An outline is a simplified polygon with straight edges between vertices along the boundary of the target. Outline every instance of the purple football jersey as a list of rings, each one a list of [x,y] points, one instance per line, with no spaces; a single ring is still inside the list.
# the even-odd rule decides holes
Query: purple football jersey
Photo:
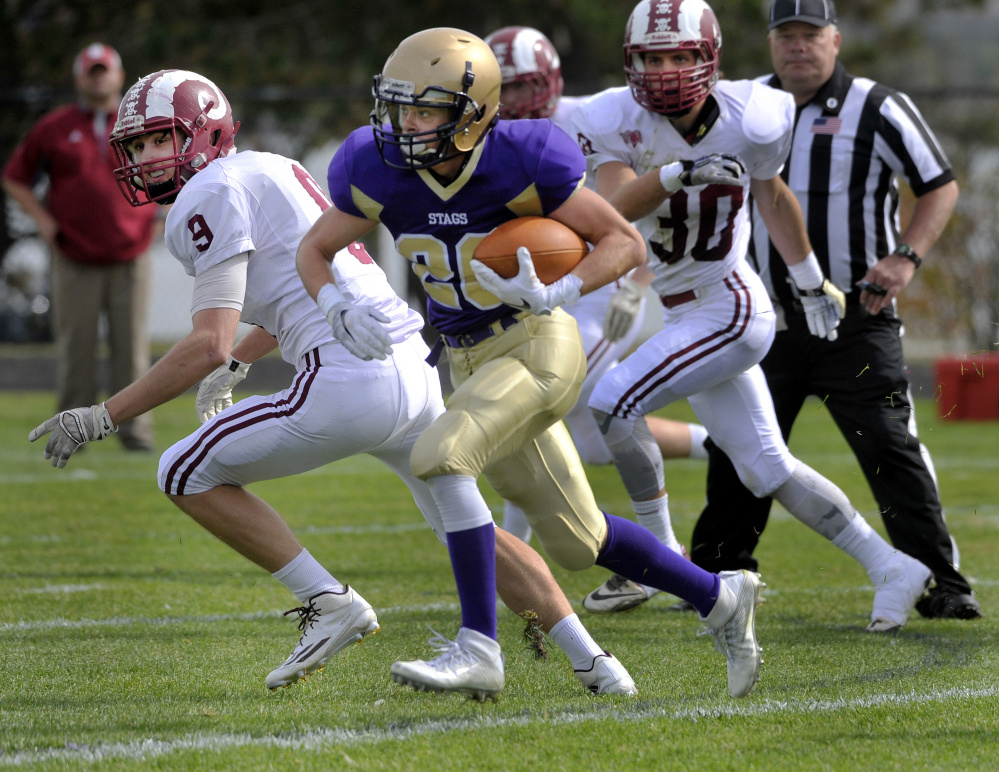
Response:
[[[392,168],[382,163],[370,126],[354,131],[340,147],[329,166],[328,181],[332,202],[339,210],[352,215],[382,222],[393,236],[397,251],[408,259],[427,293],[429,322],[442,333],[453,335],[471,332],[515,311],[479,285],[469,264],[475,248],[488,233],[502,223],[519,216],[547,216],[569,198],[581,185],[585,174],[585,160],[574,140],[547,120],[499,121],[481,144],[474,149],[458,178],[444,187],[429,170],[416,171]],[[401,161],[398,147],[387,146],[385,152],[394,154]]]

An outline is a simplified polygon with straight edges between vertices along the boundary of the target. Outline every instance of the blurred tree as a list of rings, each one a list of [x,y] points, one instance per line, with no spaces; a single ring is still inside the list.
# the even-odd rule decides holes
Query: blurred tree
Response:
[[[622,45],[625,24],[636,0],[502,0],[486,4],[441,0],[322,1],[216,0],[7,0],[0,5],[0,163],[4,162],[16,142],[42,113],[73,97],[70,67],[73,56],[86,44],[99,39],[118,48],[130,78],[165,68],[193,69],[216,81],[230,98],[241,123],[240,148],[262,147],[297,158],[368,121],[371,79],[402,37],[430,26],[455,26],[483,36],[499,27],[514,24],[534,26],[550,37],[562,55],[567,94],[584,94],[623,84]],[[840,0],[837,4],[844,41],[840,58],[854,74],[868,76],[910,93],[951,153],[962,188],[962,208],[951,229],[977,233],[990,194],[965,165],[977,157],[973,149],[999,145],[999,21],[983,0]],[[752,78],[771,70],[765,30],[769,0],[713,0],[724,36],[722,67],[726,78]],[[961,291],[935,301],[951,305],[928,318],[940,317],[939,334],[974,327],[970,319],[988,316],[981,308],[961,314]],[[972,245],[948,234],[934,253],[953,250],[941,264],[968,263]],[[995,272],[996,244],[980,234],[972,252]]]

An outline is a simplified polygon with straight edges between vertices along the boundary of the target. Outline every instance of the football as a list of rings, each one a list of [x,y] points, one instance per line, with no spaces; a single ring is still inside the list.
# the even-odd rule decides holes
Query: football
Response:
[[[569,273],[589,251],[586,241],[570,228],[555,220],[543,217],[525,216],[505,222],[490,232],[474,250],[473,257],[491,268],[503,278],[513,278],[518,272],[517,249],[522,246],[527,247],[531,254],[537,276],[545,285],[550,284]]]

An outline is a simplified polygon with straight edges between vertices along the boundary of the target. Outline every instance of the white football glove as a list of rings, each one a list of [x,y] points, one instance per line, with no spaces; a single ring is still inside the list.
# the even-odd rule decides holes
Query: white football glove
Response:
[[[574,302],[579,299],[583,281],[573,274],[568,274],[549,285],[545,285],[538,279],[529,250],[525,247],[518,247],[517,254],[519,269],[517,275],[509,279],[503,278],[492,269],[480,261],[472,259],[471,266],[480,285],[506,304],[539,315],[549,314],[556,307]]]
[[[787,266],[790,279],[798,291],[810,333],[815,336],[834,342],[838,336],[836,329],[840,321],[845,315],[846,306],[845,295],[834,284],[824,277],[814,252],[810,252],[804,261]]]
[[[844,293],[837,288],[833,283],[826,279],[819,288],[810,290],[799,289],[800,299],[805,313],[809,331],[812,335],[832,341],[836,340],[838,336],[836,329],[841,319],[845,316],[846,302]]]
[[[196,412],[201,423],[206,422],[233,404],[232,389],[246,377],[250,364],[240,362],[231,356],[229,362],[219,367],[203,379],[199,387],[196,399]]]
[[[373,359],[384,360],[392,353],[392,340],[383,324],[390,322],[389,318],[372,306],[355,304],[348,300],[332,282],[321,287],[316,299],[319,306],[331,325],[334,335],[351,354],[365,361],[369,361]]]
[[[45,447],[45,459],[51,459],[51,465],[58,468],[64,468],[71,455],[83,445],[91,441],[99,441],[117,430],[110,417],[104,403],[94,406],[63,411],[44,422],[29,433],[28,440],[32,442],[52,432]]]
[[[615,342],[623,338],[633,326],[642,308],[642,302],[645,295],[644,287],[630,278],[624,278],[622,285],[612,297],[603,324],[603,334],[605,339],[610,342]]]
[[[746,179],[746,168],[742,161],[736,156],[728,154],[712,154],[692,161],[684,160],[664,165],[660,168],[659,176],[662,187],[671,195],[687,186],[701,186],[713,184],[735,186],[744,186]]]

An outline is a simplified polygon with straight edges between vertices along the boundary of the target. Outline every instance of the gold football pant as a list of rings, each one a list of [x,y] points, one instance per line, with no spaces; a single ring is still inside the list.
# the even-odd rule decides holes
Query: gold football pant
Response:
[[[592,566],[606,537],[606,522],[593,497],[580,460],[561,419],[577,401],[586,370],[586,361],[576,322],[558,308],[550,316],[529,315],[503,333],[470,348],[449,348],[451,379],[455,388],[444,413],[419,437],[412,454],[413,473],[422,479],[440,475],[465,475],[477,478],[483,473],[496,492],[521,508],[551,559],[568,570],[581,570]]]

